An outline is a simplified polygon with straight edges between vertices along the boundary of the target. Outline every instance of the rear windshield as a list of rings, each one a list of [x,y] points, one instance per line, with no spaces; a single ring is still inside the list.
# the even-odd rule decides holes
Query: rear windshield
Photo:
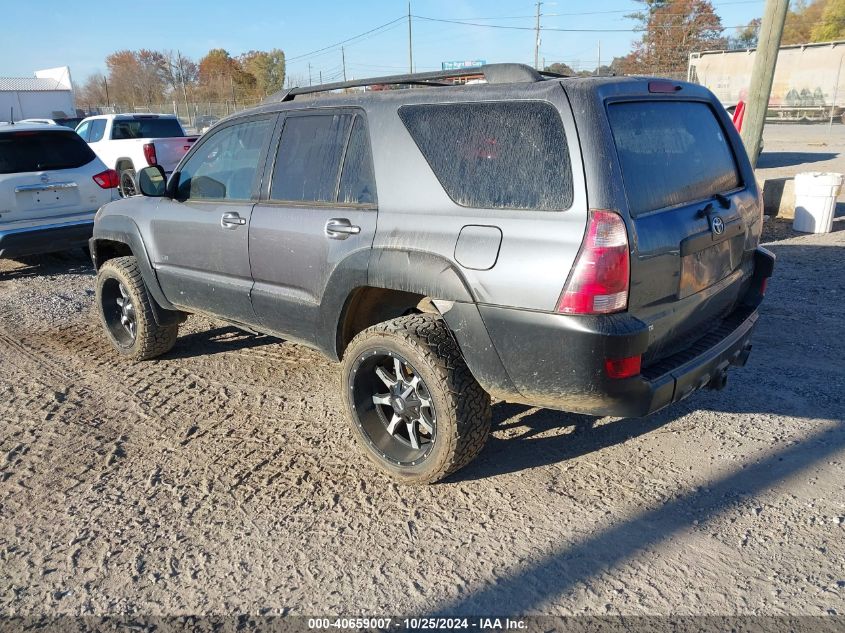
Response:
[[[183,137],[184,133],[178,121],[175,119],[165,118],[167,119],[137,119],[125,120],[117,119],[113,121],[112,139],[118,140],[129,139]]]
[[[741,181],[732,151],[722,128],[708,104],[697,102],[663,101],[612,103],[607,110],[621,166],[631,212],[633,216],[650,211],[706,198],[738,187]]]
[[[571,206],[573,199],[573,183],[567,143],[560,116],[551,104],[543,102],[515,101],[408,106],[400,108],[399,115],[452,201],[466,207],[547,210],[564,210]]]
[[[47,170],[69,169],[83,166],[94,160],[95,155],[82,138],[72,130],[65,131],[25,131],[6,133],[0,133],[0,173],[6,174]]]

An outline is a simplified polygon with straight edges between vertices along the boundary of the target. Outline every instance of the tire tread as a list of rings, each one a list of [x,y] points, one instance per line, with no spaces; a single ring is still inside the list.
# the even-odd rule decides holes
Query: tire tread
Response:
[[[128,358],[139,361],[152,359],[169,351],[174,346],[178,336],[179,324],[161,326],[157,324],[153,312],[152,303],[135,256],[123,256],[109,260],[103,264],[98,275],[112,271],[118,275],[125,277],[128,282],[129,290],[139,297],[140,301],[136,308],[136,318],[138,319],[136,343],[129,353],[119,350]],[[105,328],[106,326],[102,312],[99,312]]]
[[[438,438],[447,440],[450,445],[441,464],[424,478],[416,479],[405,483],[433,483],[466,466],[482,451],[490,433],[492,414],[490,397],[477,382],[467,366],[455,339],[440,316],[429,314],[411,314],[375,325],[357,335],[350,345],[344,358],[344,367],[349,368],[348,362],[358,356],[354,349],[369,344],[380,338],[400,338],[407,344],[443,377],[446,389],[454,409],[456,422],[452,434],[443,438],[438,427]]]

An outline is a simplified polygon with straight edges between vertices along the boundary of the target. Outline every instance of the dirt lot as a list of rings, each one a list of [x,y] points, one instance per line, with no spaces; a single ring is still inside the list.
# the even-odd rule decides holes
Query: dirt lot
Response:
[[[173,351],[162,360],[133,365],[119,361],[107,346],[92,311],[93,272],[81,254],[0,263],[0,614],[191,614],[236,612],[311,614],[507,614],[845,614],[845,338],[841,331],[845,296],[845,218],[829,236],[796,236],[784,224],[769,232],[779,259],[747,368],[733,371],[726,391],[701,393],[648,419],[596,419],[502,403],[494,406],[494,435],[479,460],[445,483],[427,488],[401,488],[382,477],[357,454],[341,415],[335,366],[302,347],[192,317]]]

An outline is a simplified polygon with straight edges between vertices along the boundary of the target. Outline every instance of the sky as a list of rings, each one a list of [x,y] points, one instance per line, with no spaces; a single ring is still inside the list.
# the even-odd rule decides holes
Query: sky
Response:
[[[143,3],[111,4],[107,11],[86,11],[65,0],[40,0],[36,12],[24,2],[9,3],[2,11],[3,36],[0,40],[0,76],[30,76],[38,69],[69,65],[74,83],[81,85],[89,74],[105,71],[104,57],[119,49],[179,50],[196,61],[212,48],[225,48],[232,56],[251,50],[283,49],[288,59],[287,75],[299,85],[313,83],[342,80],[343,68],[340,42],[374,30],[343,45],[348,79],[408,72],[408,4],[406,0],[289,1],[279,0],[240,0],[231,3],[208,0],[147,0]],[[520,62],[533,64],[536,2],[531,0],[411,0],[412,32],[414,71],[439,70],[442,61],[481,60],[488,62]],[[576,69],[594,69],[601,49],[601,63],[628,53],[639,34],[612,30],[634,28],[635,23],[624,16],[639,6],[634,0],[548,0],[541,5],[541,25],[548,29],[585,29],[577,32],[545,30],[541,36],[540,59],[547,63],[564,62]],[[735,27],[763,14],[764,0],[712,0],[724,26]],[[489,26],[476,26],[431,20],[463,20]]]

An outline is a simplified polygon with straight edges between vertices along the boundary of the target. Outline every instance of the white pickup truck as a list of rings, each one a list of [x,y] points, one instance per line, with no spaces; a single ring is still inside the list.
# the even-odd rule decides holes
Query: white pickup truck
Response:
[[[136,171],[151,165],[160,165],[168,176],[196,140],[197,136],[187,136],[176,116],[165,114],[112,114],[87,117],[76,127],[76,131],[107,166],[116,170],[119,175],[119,192],[124,197],[134,195],[138,192]]]

